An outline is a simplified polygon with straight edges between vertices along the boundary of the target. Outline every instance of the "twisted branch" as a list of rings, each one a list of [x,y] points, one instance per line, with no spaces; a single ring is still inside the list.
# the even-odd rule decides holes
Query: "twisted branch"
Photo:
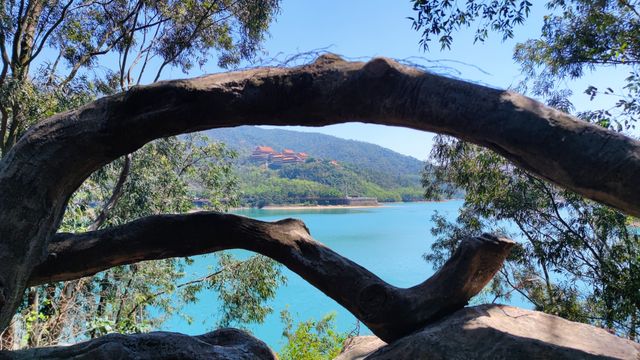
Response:
[[[183,215],[163,215],[146,217],[118,227],[80,234],[58,233],[49,246],[49,259],[35,269],[29,281],[30,286],[53,281],[69,280],[91,275],[114,266],[149,260],[196,255],[229,249],[245,249],[265,255],[283,264],[350,311],[382,339],[389,342],[415,331],[432,321],[461,308],[488,283],[501,266],[513,244],[510,240],[487,235],[463,240],[451,259],[433,276],[421,284],[407,289],[392,286],[352,261],[336,253],[311,237],[305,225],[300,220],[288,219],[270,223],[234,215],[213,212],[201,212]]]

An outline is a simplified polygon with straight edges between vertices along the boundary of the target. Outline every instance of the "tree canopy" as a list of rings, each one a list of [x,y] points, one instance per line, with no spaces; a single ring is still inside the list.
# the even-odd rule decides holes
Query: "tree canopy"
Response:
[[[633,339],[637,338],[639,307],[637,270],[640,258],[638,233],[634,228],[635,220],[610,207],[590,201],[577,193],[546,183],[528,169],[516,168],[492,151],[439,135],[430,158],[436,165],[434,177],[431,166],[424,179],[429,195],[437,196],[447,183],[465,190],[465,202],[456,222],[448,222],[441,216],[435,216],[437,226],[432,231],[439,238],[425,257],[437,265],[454,248],[458,238],[487,231],[502,231],[521,241],[489,292],[497,298],[507,298],[515,291],[540,310],[575,320],[600,325]],[[514,60],[519,63],[525,77],[519,88],[543,99],[550,105],[568,112],[575,110],[572,100],[573,90],[567,87],[565,81],[579,78],[590,72],[613,66],[623,67],[630,72],[624,84],[594,84],[583,90],[589,97],[604,96],[614,100],[609,108],[575,112],[578,118],[618,132],[633,131],[638,113],[637,56],[640,15],[635,1],[576,1],[547,1],[540,37],[517,44],[514,50]],[[436,2],[414,1],[414,9],[418,15],[414,20],[414,28],[423,31],[422,43],[426,48],[435,35],[443,48],[451,47],[453,34],[463,28],[476,27],[476,41],[484,41],[491,32],[497,32],[505,38],[512,38],[530,14],[533,4],[527,1],[488,2],[468,1],[464,7],[448,1]],[[610,151],[606,145],[596,151]]]
[[[534,4],[546,10],[539,36],[516,45],[513,59],[520,64],[525,77],[518,90],[543,98],[549,105],[568,112],[576,110],[570,98],[575,89],[569,88],[564,81],[579,78],[587,72],[611,66],[625,67],[630,72],[624,84],[594,84],[583,90],[590,96],[606,96],[613,105],[603,109],[588,111],[579,108],[577,114],[580,118],[607,126],[614,126],[619,131],[632,129],[638,116],[638,58],[640,22],[640,12],[638,2],[625,0],[608,0],[604,1],[578,0],[566,1],[551,0]],[[421,45],[427,50],[431,42],[437,40],[443,48],[451,48],[456,32],[466,29],[475,29],[475,42],[484,42],[494,31],[505,39],[512,38],[528,18],[534,5],[529,1],[496,1],[470,0],[463,5],[450,1],[418,1],[413,1],[413,9],[417,14],[412,18],[414,28],[422,33]]]
[[[36,121],[66,109],[76,107],[87,100],[69,103],[65,98],[78,93],[109,94],[142,83],[159,80],[167,65],[186,71],[192,67],[204,64],[214,50],[217,54],[219,66],[226,67],[254,56],[274,15],[278,12],[279,1],[275,0],[149,1],[27,1],[21,0],[0,2],[0,52],[2,60],[0,75],[0,113],[2,117],[0,136],[3,155],[10,148],[26,129]],[[103,74],[85,71],[97,69],[98,64],[104,64],[105,59],[115,63]],[[34,99],[48,103],[43,107],[32,109]],[[51,106],[61,101],[63,108]],[[77,81],[79,75],[88,81]]]

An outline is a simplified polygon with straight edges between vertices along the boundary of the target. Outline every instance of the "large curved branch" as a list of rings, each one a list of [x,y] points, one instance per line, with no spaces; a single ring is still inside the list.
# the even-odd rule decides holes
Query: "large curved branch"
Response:
[[[167,81],[133,89],[125,93],[103,98],[74,111],[57,115],[34,126],[7,154],[0,165],[0,265],[0,328],[6,326],[18,303],[33,267],[45,257],[47,242],[56,231],[68,199],[76,188],[94,171],[120,156],[134,151],[153,139],[203,129],[251,124],[296,125],[318,126],[349,121],[357,121],[400,126],[452,135],[493,149],[523,168],[592,199],[606,203],[635,216],[640,216],[640,194],[636,183],[640,175],[640,142],[586,123],[520,95],[422,72],[382,58],[365,63],[344,61],[329,54],[310,65],[290,69],[266,68],[206,76],[189,80]]]
[[[82,234],[58,233],[49,246],[50,255],[48,260],[36,268],[29,281],[31,285],[54,281],[68,280],[90,275],[114,266],[147,260],[194,255],[235,248],[250,250],[267,256],[283,264],[342,305],[370,328],[379,337],[388,342],[417,330],[427,323],[462,307],[488,283],[501,266],[513,244],[510,240],[487,235],[463,240],[451,259],[437,273],[422,284],[406,289],[390,285],[359,265],[341,256],[313,239],[305,225],[299,220],[287,219],[272,223],[234,215],[211,212],[202,212],[183,215],[162,215],[143,218],[121,226]]]

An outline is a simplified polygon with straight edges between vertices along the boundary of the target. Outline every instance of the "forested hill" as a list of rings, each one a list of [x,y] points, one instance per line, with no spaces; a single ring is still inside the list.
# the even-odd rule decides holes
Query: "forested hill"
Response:
[[[248,156],[253,149],[259,145],[269,146],[280,152],[284,147],[299,152],[305,152],[311,157],[353,164],[364,169],[379,173],[411,179],[414,184],[419,184],[419,176],[424,165],[418,159],[400,154],[380,146],[359,141],[342,139],[328,135],[277,129],[266,129],[250,126],[244,126],[233,128],[216,129],[206,132],[210,137],[226,144],[239,152],[243,156]]]

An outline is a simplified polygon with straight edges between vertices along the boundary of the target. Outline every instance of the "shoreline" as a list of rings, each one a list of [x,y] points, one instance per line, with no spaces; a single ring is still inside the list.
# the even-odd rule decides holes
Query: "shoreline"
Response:
[[[462,200],[460,199],[446,199],[444,200],[427,200],[423,201],[401,202],[381,202],[376,205],[308,205],[296,204],[268,205],[261,208],[247,207],[241,207],[230,209],[230,211],[255,209],[264,210],[319,210],[342,209],[357,209],[380,208],[391,204],[408,203],[441,203]]]
[[[261,210],[308,210],[334,209],[348,209],[371,208],[375,208],[384,207],[383,203],[376,205],[272,205],[264,206]]]

